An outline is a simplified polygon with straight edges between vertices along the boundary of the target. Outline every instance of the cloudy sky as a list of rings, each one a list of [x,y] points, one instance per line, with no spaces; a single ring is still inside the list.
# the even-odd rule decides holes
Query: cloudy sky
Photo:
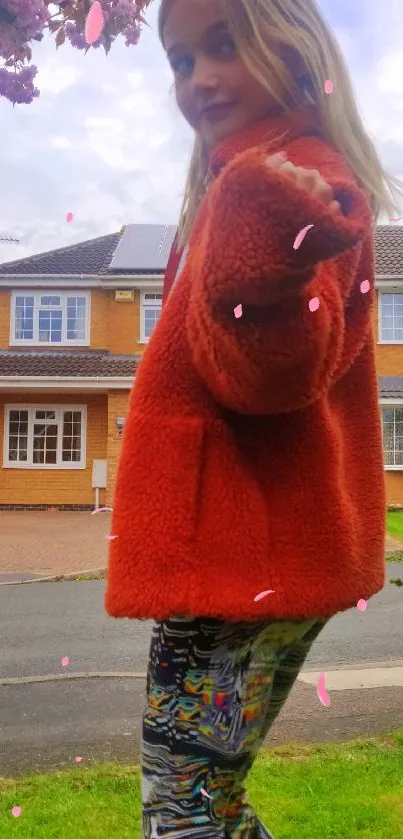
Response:
[[[31,104],[14,107],[0,96],[1,180],[0,231],[20,238],[19,246],[0,243],[0,262],[52,249],[118,230],[125,223],[176,223],[192,141],[192,133],[178,112],[171,88],[172,75],[159,42],[156,28],[159,0],[154,0],[146,15],[151,28],[144,28],[138,46],[126,48],[123,39],[116,41],[107,58],[102,50],[92,50],[86,55],[65,45],[56,52],[53,40],[47,39],[35,46],[34,59],[39,69],[37,83],[42,95]],[[367,129],[375,140],[385,166],[395,175],[403,177],[403,27],[402,0],[319,0],[322,9],[335,31],[348,62]],[[65,220],[67,212],[74,213],[74,220],[68,225]]]

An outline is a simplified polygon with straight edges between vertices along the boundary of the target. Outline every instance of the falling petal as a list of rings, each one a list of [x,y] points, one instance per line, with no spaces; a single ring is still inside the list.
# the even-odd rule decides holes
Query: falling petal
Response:
[[[66,656],[62,658],[61,663],[63,667],[66,667],[69,663],[69,658]]]
[[[316,298],[312,298],[309,302],[309,308],[311,312],[315,312],[319,308],[320,304],[320,301],[318,297],[314,297]]]
[[[83,759],[81,756],[77,756],[75,759],[76,763],[81,763]]]
[[[324,89],[326,94],[329,95],[333,92],[334,88],[334,84],[333,84],[332,80],[328,79],[329,80],[326,80]]]
[[[112,507],[104,506],[106,507],[100,507],[96,508],[92,511],[92,515],[94,515],[101,512],[108,511],[112,512]]]
[[[203,787],[200,790],[201,794],[205,797],[212,799],[212,796],[211,796],[207,793]]]
[[[325,673],[321,673],[318,680],[317,687],[317,694],[319,699],[324,706],[330,706],[330,698],[326,690],[325,685]]]
[[[234,313],[236,318],[240,318],[242,316],[243,312],[242,308],[242,304],[239,304],[238,306],[234,308]]]
[[[106,535],[106,539],[110,541],[117,539],[119,537],[116,535]]]
[[[255,596],[254,601],[255,602],[259,601],[268,595],[276,592],[273,590],[266,590],[259,593],[259,594]]]
[[[21,814],[22,810],[20,806],[14,806],[11,811],[12,815],[15,817],[19,817]]]
[[[68,212],[66,216],[66,222],[69,223],[73,220],[73,213],[69,212]]]
[[[357,607],[361,612],[365,611],[367,607],[367,603],[364,599],[360,599],[357,603]]]
[[[86,19],[85,30],[85,39],[87,44],[92,44],[98,41],[104,26],[104,17],[101,4],[96,0],[92,4]]]
[[[400,221],[402,217],[397,217],[399,218],[389,218],[388,220],[391,222],[396,222]]]
[[[315,225],[311,224],[305,227],[299,231],[299,232],[295,239],[293,246],[294,250],[298,249],[302,243],[307,233],[307,232]]]
[[[364,280],[360,285],[360,292],[364,294],[368,292],[370,288],[370,284],[368,280]]]

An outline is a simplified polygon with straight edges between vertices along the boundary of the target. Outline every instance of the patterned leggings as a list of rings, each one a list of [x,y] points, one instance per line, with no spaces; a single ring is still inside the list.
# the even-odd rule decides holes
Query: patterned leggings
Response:
[[[309,651],[327,620],[284,622],[229,623],[218,619],[183,617],[154,623],[147,676],[147,701],[143,719],[142,764],[143,839],[257,839],[271,836],[261,824],[247,800],[244,784],[247,774],[270,727],[286,700]]]

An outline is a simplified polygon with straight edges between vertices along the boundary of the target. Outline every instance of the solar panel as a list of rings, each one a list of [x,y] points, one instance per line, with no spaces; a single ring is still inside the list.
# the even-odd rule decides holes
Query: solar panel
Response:
[[[167,264],[170,251],[176,233],[177,227],[172,225],[130,224],[126,227],[112,259],[110,266],[110,271],[125,270],[137,271],[146,270],[163,271]]]

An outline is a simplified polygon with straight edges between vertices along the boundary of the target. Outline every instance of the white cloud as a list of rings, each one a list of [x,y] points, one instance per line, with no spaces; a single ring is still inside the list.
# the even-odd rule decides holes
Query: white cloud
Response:
[[[58,136],[56,137],[52,137],[50,141],[53,146],[61,149],[72,148],[73,144],[72,143],[68,138],[62,136]]]
[[[70,87],[77,84],[82,74],[81,70],[72,63],[68,63],[61,58],[61,53],[59,49],[56,55],[47,61],[38,65],[38,72],[35,81],[36,86],[40,89],[42,95],[46,95],[46,93],[54,94],[58,94]]]

